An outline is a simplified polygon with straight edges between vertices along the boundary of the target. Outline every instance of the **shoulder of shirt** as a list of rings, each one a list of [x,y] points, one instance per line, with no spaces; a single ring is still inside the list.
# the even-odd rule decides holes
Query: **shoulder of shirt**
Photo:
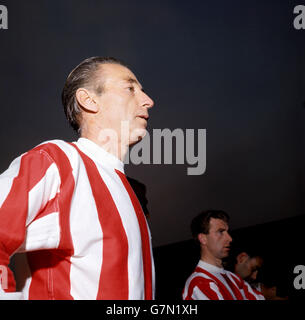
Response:
[[[202,273],[198,272],[194,272],[190,277],[189,280],[189,284],[193,283],[194,284],[198,287],[202,289],[203,288],[204,288],[211,283],[213,283],[217,284],[217,282],[213,279],[209,277]]]
[[[26,153],[36,153],[49,155],[53,159],[51,149],[52,147],[53,149],[54,145],[61,149],[63,152],[67,153],[72,152],[70,153],[75,152],[75,149],[70,145],[72,144],[63,140],[55,139],[54,140],[50,140],[42,142],[31,149]]]
[[[40,159],[48,159],[49,163],[53,163],[58,167],[59,163],[61,163],[63,158],[62,159],[61,155],[67,156],[66,157],[73,168],[76,165],[78,157],[76,156],[78,153],[76,149],[70,143],[63,140],[55,139],[54,140],[50,140],[42,142],[26,152],[20,155],[20,157],[28,156],[33,157]],[[61,151],[60,153],[57,151]]]
[[[198,282],[202,282],[206,283],[211,282],[217,283],[214,279],[207,274],[202,272],[196,268],[190,276],[190,278],[189,276],[190,281],[194,281],[198,283]],[[200,268],[204,270],[206,269]]]

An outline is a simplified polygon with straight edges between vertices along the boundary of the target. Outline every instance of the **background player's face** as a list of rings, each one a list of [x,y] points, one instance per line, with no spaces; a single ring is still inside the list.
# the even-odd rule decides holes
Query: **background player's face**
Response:
[[[205,246],[207,251],[213,256],[217,259],[222,259],[228,256],[232,239],[228,232],[228,224],[222,220],[221,219],[217,219],[211,218],[210,223],[209,233],[206,236]]]
[[[144,92],[141,85],[134,74],[127,68],[123,66],[115,64],[104,64],[99,71],[103,73],[104,82],[103,83],[103,92],[97,99],[100,106],[100,118],[103,128],[110,129],[114,129],[118,134],[122,143],[132,144],[138,141],[138,136],[143,137],[145,134],[149,115],[148,110],[152,107],[154,103],[150,97],[146,94]],[[121,136],[122,128],[122,123],[128,124],[129,132],[125,132],[125,135]]]
[[[239,275],[248,282],[250,283],[255,282],[259,269],[262,267],[263,263],[263,259],[260,257],[254,257],[250,258],[248,255],[248,258],[240,264],[239,271]]]

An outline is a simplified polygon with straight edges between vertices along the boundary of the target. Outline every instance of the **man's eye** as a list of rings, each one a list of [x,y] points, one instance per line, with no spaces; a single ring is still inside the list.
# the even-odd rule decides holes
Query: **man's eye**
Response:
[[[134,92],[134,87],[128,87],[128,89],[130,92]]]

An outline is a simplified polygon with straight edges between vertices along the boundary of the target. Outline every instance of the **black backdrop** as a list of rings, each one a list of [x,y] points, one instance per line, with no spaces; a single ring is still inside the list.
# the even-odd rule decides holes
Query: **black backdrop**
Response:
[[[302,227],[305,204],[305,125],[305,90],[305,30],[295,30],[293,8],[300,1],[280,0],[222,0],[216,1],[144,0],[90,0],[86,1],[76,0],[51,1],[43,0],[1,0],[8,9],[8,30],[0,30],[0,96],[1,124],[0,129],[1,147],[0,170],[4,171],[15,157],[45,140],[57,138],[68,140],[77,139],[64,118],[60,100],[60,93],[67,74],[83,59],[93,55],[114,56],[127,62],[143,84],[147,93],[156,101],[150,115],[149,132],[156,128],[207,129],[207,170],[201,176],[187,176],[186,165],[126,165],[126,173],[146,185],[150,224],[155,248],[159,297],[170,291],[166,284],[172,273],[177,280],[173,296],[178,297],[178,291],[197,257],[191,248],[189,224],[194,215],[204,209],[223,209],[231,215],[231,230],[246,230],[243,236],[267,249],[278,266],[283,264],[276,259],[282,259],[286,265],[305,264],[302,254]],[[286,224],[279,221],[297,221]],[[292,272],[283,271],[288,277]]]
[[[305,113],[304,102],[305,30],[295,30],[293,26],[295,1],[281,0],[186,1],[174,0],[159,1],[121,0],[76,0],[50,1],[46,0],[0,1],[8,8],[8,30],[0,30],[0,99],[1,117],[0,136],[1,146],[0,171],[5,170],[14,158],[43,141],[53,139],[76,140],[75,136],[65,120],[60,99],[61,90],[67,74],[84,58],[95,55],[114,56],[126,61],[138,77],[147,92],[155,100],[155,107],[150,111],[149,134],[154,129],[207,129],[206,170],[203,175],[189,176],[186,172],[188,165],[164,164],[126,165],[127,174],[145,184],[154,247],[190,239],[189,222],[201,210],[212,208],[225,210],[230,214],[232,229],[275,221],[304,214],[304,169]]]

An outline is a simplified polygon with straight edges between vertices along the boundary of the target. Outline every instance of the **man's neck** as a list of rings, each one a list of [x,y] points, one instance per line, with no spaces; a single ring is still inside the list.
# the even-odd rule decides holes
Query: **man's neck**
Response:
[[[206,254],[201,254],[201,260],[207,263],[215,266],[221,268],[223,268],[222,260],[210,255]]]
[[[108,136],[102,135],[98,135],[88,132],[82,132],[81,137],[84,138],[89,139],[109,153],[113,155],[119,159],[123,162],[128,150],[128,146],[125,146],[121,143],[119,138],[116,138]]]

